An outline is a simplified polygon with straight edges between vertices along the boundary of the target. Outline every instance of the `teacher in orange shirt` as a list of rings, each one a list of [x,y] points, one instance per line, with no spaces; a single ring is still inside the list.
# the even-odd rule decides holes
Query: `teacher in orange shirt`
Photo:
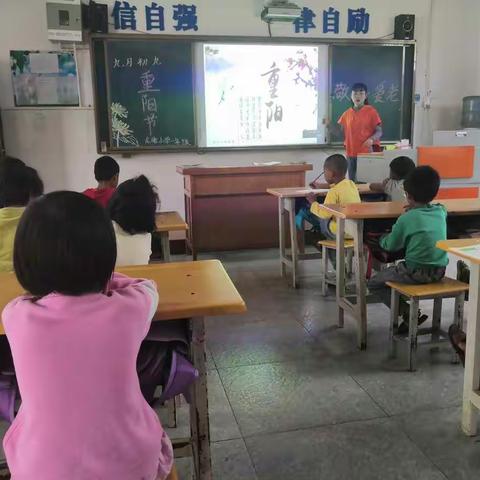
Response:
[[[355,83],[352,88],[351,98],[353,106],[343,113],[338,121],[342,127],[344,134],[344,142],[349,165],[348,172],[350,180],[356,182],[357,162],[357,155],[361,153],[368,153],[374,151],[381,151],[380,143],[380,139],[382,135],[382,121],[376,109],[368,104],[368,97],[367,86],[362,83]]]

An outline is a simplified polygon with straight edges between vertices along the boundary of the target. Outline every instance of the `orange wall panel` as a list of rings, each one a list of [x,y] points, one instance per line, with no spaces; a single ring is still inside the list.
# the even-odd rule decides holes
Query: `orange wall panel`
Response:
[[[472,178],[474,171],[475,146],[420,146],[418,149],[418,155],[417,162],[419,166],[424,165],[429,165],[436,169],[442,179],[455,178]]]
[[[436,198],[437,200],[444,199],[465,199],[478,198],[479,194],[479,187],[459,187],[457,188],[440,188],[438,194]]]

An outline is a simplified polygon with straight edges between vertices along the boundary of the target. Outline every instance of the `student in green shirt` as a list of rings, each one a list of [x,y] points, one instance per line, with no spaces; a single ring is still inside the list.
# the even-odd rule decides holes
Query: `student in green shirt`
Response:
[[[405,260],[379,272],[368,282],[368,289],[390,307],[391,289],[385,285],[389,281],[411,284],[424,284],[439,281],[444,277],[448,260],[447,253],[436,248],[436,242],[446,239],[446,220],[447,214],[444,205],[429,203],[434,199],[438,192],[440,184],[440,178],[438,174],[432,167],[422,166],[414,169],[405,180],[404,187],[408,204],[406,212],[400,216],[394,225],[391,232],[380,239],[380,245],[385,251],[394,252],[401,250],[405,250]],[[402,298],[400,304],[400,312],[405,322],[400,326],[399,333],[408,332],[408,303]],[[419,323],[426,320],[427,316],[421,316]]]

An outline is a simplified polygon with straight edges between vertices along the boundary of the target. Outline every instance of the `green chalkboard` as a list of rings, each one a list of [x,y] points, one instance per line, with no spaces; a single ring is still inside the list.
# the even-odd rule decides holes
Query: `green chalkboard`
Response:
[[[323,134],[318,144],[289,146],[293,148],[321,148],[344,141],[342,133],[334,128],[341,114],[351,106],[350,98],[351,86],[357,82],[365,83],[369,90],[369,101],[378,111],[382,119],[384,133],[381,141],[392,142],[411,137],[415,47],[414,43],[401,41],[348,43],[304,38],[287,39],[283,38],[214,37],[188,36],[94,35],[91,40],[92,70],[94,75],[95,113],[98,153],[133,153],[144,151],[208,151],[203,137],[210,125],[206,125],[205,106],[201,101],[206,97],[202,62],[199,55],[203,42],[214,42],[253,45],[310,45],[316,45],[329,55],[322,55],[322,69],[312,70],[316,85],[312,84],[318,91],[317,111],[320,123],[328,116],[329,129],[327,135]],[[279,148],[276,144],[251,148]],[[257,81],[265,83],[265,78],[260,75]],[[232,150],[240,147],[221,147]],[[328,111],[325,101],[328,97]]]
[[[104,45],[103,55],[96,55],[97,86],[103,76],[106,95],[96,108],[102,112],[101,128],[105,129],[105,119],[108,118],[108,132],[107,147],[109,151],[134,151],[140,149],[150,149],[187,150],[195,147],[194,99],[192,65],[192,43],[180,40],[130,40],[107,40]],[[96,45],[97,51],[102,48]]]
[[[411,119],[413,76],[414,45],[407,45],[381,46],[377,45],[345,46],[333,45],[331,49],[331,89],[330,93],[331,111],[331,123],[336,123],[344,111],[351,107],[350,93],[352,84],[359,82],[366,84],[369,90],[368,97],[369,103],[376,108],[382,118],[383,128],[383,134],[382,141],[397,141],[403,138],[411,138]],[[341,140],[337,135],[329,140],[334,141]]]

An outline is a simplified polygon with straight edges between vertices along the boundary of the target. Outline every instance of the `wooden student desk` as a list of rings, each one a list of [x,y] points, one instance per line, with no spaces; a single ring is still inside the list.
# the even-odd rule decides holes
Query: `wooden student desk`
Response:
[[[278,198],[279,251],[280,257],[281,273],[282,277],[286,277],[286,266],[290,267],[292,275],[292,284],[293,288],[297,288],[297,280],[298,262],[301,260],[309,260],[322,258],[319,253],[307,253],[300,251],[295,221],[295,199],[300,198],[304,198],[309,193],[313,193],[317,196],[325,197],[330,189],[312,189],[308,187],[294,187],[292,188],[268,188],[266,192]],[[286,252],[286,237],[284,216],[288,214],[288,221],[290,237],[290,256]],[[378,192],[371,192],[367,184],[359,184],[357,187],[361,195],[378,195]],[[303,237],[305,232],[302,229],[298,234]]]
[[[187,231],[188,227],[186,223],[176,211],[169,211],[167,212],[159,212],[155,214],[156,231],[160,236],[163,259],[166,262],[170,262],[170,251],[169,232],[174,231]]]
[[[326,205],[318,204],[317,208],[329,212],[337,221],[337,233],[336,237],[337,247],[337,266],[344,265],[344,249],[339,247],[344,244],[345,233],[354,238],[354,257],[356,290],[355,303],[350,302],[345,295],[345,268],[336,268],[336,292],[339,326],[343,327],[345,310],[349,311],[357,321],[358,327],[358,346],[361,350],[367,347],[367,316],[366,279],[363,238],[364,234],[363,228],[364,220],[373,219],[397,219],[404,211],[404,202],[367,202],[344,205]],[[461,199],[440,201],[446,208],[449,215],[468,215],[480,213],[480,199],[465,200]]]
[[[463,395],[462,428],[467,435],[472,436],[477,435],[477,422],[480,405],[480,259],[472,257],[467,254],[451,250],[456,248],[469,246],[480,245],[480,239],[465,239],[463,240],[450,240],[438,242],[437,247],[451,254],[462,258],[470,263],[469,308],[467,331],[464,383]]]
[[[174,446],[179,444],[193,455],[197,480],[212,480],[206,368],[205,363],[205,332],[204,317],[242,313],[246,311],[246,306],[219,260],[208,260],[206,261],[157,264],[151,265],[119,268],[118,271],[132,277],[147,278],[156,282],[160,296],[160,300],[154,320],[161,321],[184,319],[189,322],[191,335],[190,342],[190,352],[193,363],[199,372],[199,377],[192,387],[192,398],[190,409],[191,438],[174,442]],[[9,301],[23,293],[22,289],[13,273],[0,273],[0,312]],[[2,326],[1,333],[5,333]]]
[[[275,200],[265,191],[270,187],[292,187],[305,184],[306,171],[313,169],[312,164],[297,164],[266,166],[208,167],[177,167],[177,172],[183,175],[185,203],[185,214],[188,225],[187,245],[195,259],[198,252],[277,247],[278,231]]]

